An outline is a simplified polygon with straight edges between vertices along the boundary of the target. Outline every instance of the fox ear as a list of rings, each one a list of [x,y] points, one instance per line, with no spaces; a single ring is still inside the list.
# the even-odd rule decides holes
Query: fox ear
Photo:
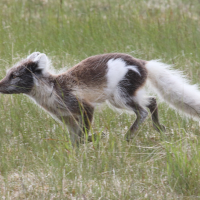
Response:
[[[43,54],[40,54],[34,58],[33,62],[37,64],[37,69],[41,70],[45,70],[48,66],[48,59],[46,55],[42,53]]]
[[[48,59],[46,55],[46,54],[38,52],[34,52],[28,56],[27,59],[32,61],[37,64],[37,68],[41,70],[45,69],[47,67],[48,63]]]
[[[36,57],[42,53],[39,52],[34,52],[28,56],[27,55],[27,59],[32,60],[36,58]]]
[[[28,67],[33,73],[38,74],[42,73],[44,74],[47,70],[49,65],[49,61],[46,55],[42,53],[38,52],[35,52],[31,54],[26,58],[31,61],[29,67]]]

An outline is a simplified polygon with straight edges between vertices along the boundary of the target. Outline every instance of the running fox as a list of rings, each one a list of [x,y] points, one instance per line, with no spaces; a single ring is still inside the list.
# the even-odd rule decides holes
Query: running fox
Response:
[[[182,76],[180,72],[172,70],[170,66],[162,63],[156,60],[148,61],[137,59],[129,55],[120,53],[112,53],[92,56],[82,61],[70,69],[63,73],[57,74],[52,74],[49,69],[50,61],[46,55],[38,52],[34,52],[25,59],[18,63],[8,70],[7,75],[0,82],[0,93],[9,94],[15,94],[24,93],[30,97],[45,110],[67,125],[70,133],[71,140],[73,144],[82,142],[84,134],[89,132],[92,121],[94,109],[97,104],[105,102],[106,100],[116,108],[129,110],[135,112],[137,118],[126,134],[126,140],[129,141],[134,135],[138,128],[144,121],[148,114],[146,107],[150,110],[154,128],[158,131],[165,131],[165,127],[159,123],[157,104],[155,97],[146,97],[144,86],[148,80],[157,93],[168,103],[173,107],[182,112],[194,118],[198,118],[200,111],[199,101],[200,97],[200,93],[196,85],[190,85],[186,79]]]

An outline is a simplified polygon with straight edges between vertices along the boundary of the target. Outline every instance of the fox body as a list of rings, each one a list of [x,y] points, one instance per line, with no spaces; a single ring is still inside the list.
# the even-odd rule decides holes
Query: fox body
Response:
[[[146,107],[150,110],[154,128],[158,131],[164,131],[165,127],[159,123],[157,103],[155,97],[148,97],[145,93],[144,86],[148,80],[157,93],[167,102],[173,107],[182,112],[195,118],[199,118],[200,108],[199,102],[200,94],[196,85],[190,85],[186,79],[182,77],[180,72],[172,70],[170,66],[157,61],[146,61],[134,58],[128,54],[115,53],[98,55],[87,58],[65,72],[58,74],[51,73],[49,69],[50,61],[46,55],[38,52],[34,52],[25,59],[14,65],[7,73],[5,77],[0,82],[0,92],[6,94],[24,93],[30,97],[45,110],[67,125],[70,133],[72,143],[79,143],[82,139],[85,133],[89,132],[92,121],[94,109],[97,104],[109,101],[115,108],[130,110],[136,113],[137,118],[128,131],[125,138],[129,140],[133,137],[138,128],[144,121],[148,114]]]

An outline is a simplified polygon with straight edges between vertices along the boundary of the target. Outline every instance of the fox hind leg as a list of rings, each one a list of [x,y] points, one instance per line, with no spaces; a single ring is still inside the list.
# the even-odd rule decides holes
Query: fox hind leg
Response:
[[[132,125],[128,131],[125,136],[126,140],[129,141],[133,138],[135,133],[138,129],[139,127],[144,121],[148,115],[148,112],[142,107],[138,104],[134,102],[129,103],[128,105],[135,113],[137,117],[135,121]]]
[[[153,124],[154,129],[158,131],[159,132],[161,132],[165,131],[165,125],[164,127],[161,123],[160,125],[159,119],[158,110],[156,99],[155,97],[150,97],[148,98],[149,102],[148,100],[149,104],[148,103],[147,107],[150,111],[151,112],[151,116]]]

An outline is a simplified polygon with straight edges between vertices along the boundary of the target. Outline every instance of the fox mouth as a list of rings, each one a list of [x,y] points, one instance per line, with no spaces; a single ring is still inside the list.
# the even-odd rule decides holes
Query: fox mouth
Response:
[[[23,93],[19,91],[17,91],[17,89],[28,90],[30,91],[32,88],[33,87],[28,87],[18,86],[10,84],[11,85],[5,86],[0,86],[0,93],[5,94],[12,94]],[[9,86],[12,86],[15,87],[9,90],[8,88]]]

